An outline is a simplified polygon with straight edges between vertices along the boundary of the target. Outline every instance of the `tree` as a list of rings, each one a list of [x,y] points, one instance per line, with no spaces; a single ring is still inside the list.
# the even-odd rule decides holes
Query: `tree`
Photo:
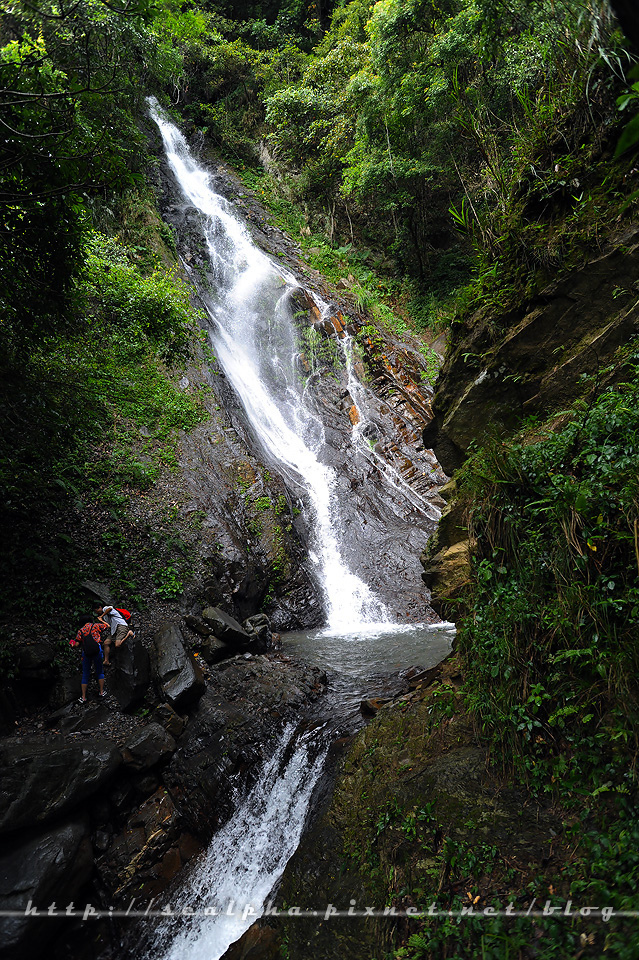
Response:
[[[139,162],[139,137],[131,111],[141,103],[139,81],[146,71],[152,42],[144,24],[150,13],[149,0],[126,0],[120,5],[109,0],[73,0],[59,4],[49,0],[33,3],[15,2],[0,24],[0,240],[0,309],[2,313],[1,344],[4,355],[27,351],[30,337],[63,319],[73,276],[78,266],[88,199],[98,191],[130,184]]]

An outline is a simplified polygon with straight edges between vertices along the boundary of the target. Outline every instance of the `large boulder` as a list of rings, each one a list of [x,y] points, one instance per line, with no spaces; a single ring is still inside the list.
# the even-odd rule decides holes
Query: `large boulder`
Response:
[[[274,648],[273,635],[271,631],[270,621],[265,614],[257,614],[244,621],[243,627],[249,636],[250,640],[249,646],[251,650],[257,653],[265,653]]]
[[[240,624],[233,618],[218,608],[214,607],[208,607],[203,610],[202,618],[210,628],[215,637],[230,646],[237,648],[245,648],[250,641],[250,637]]]
[[[166,703],[161,703],[156,708],[154,712],[154,720],[158,723],[174,738],[180,738],[186,724],[186,720],[176,712],[170,704]]]
[[[154,640],[156,655],[155,669],[158,681],[164,695],[177,710],[194,702],[203,694],[205,687],[202,671],[195,661],[191,653],[185,649],[181,632],[175,624],[167,622],[155,633]]]
[[[285,723],[304,714],[313,700],[325,689],[326,676],[318,668],[284,658],[245,655],[234,657],[210,668],[210,681],[205,694],[199,701],[180,740],[180,746],[163,772],[163,780],[192,831],[205,842],[232,814],[240,792],[253,784],[266,757],[270,756]]]
[[[143,698],[148,688],[150,680],[150,659],[147,651],[140,640],[134,637],[129,639],[114,652],[113,664],[108,674],[108,692],[114,695],[121,709],[126,710]]]
[[[133,769],[139,771],[148,769],[169,758],[176,748],[175,739],[158,723],[152,722],[141,729],[128,741],[122,751],[124,763]]]
[[[55,651],[51,644],[44,642],[35,642],[22,646],[19,651],[18,666],[18,676],[21,680],[51,682],[52,668],[55,655]]]
[[[2,787],[0,794],[0,833],[6,833],[24,827],[46,822],[78,806],[110,780],[122,761],[121,754],[113,742],[101,740],[66,742],[63,736],[29,737],[19,740],[7,738],[0,742],[0,780]]]
[[[199,647],[200,654],[209,665],[216,664],[235,655],[237,650],[218,639],[214,635],[200,642]]]
[[[27,839],[23,834],[4,842],[0,856],[0,911],[24,911],[29,903],[34,907],[45,911],[53,902],[62,911],[82,889],[91,874],[93,863],[87,820],[82,818],[64,823],[44,833],[30,833]],[[0,957],[29,957],[35,959],[50,951],[51,935],[55,928],[55,921],[25,915],[0,917]]]
[[[181,818],[171,798],[164,789],[160,788],[143,803],[128,819],[121,830],[109,841],[106,851],[97,859],[96,866],[101,885],[108,893],[109,901],[113,903],[129,903],[133,896],[139,905],[158,895],[177,874],[183,865],[194,855],[200,852],[201,846],[192,835],[183,831]]]

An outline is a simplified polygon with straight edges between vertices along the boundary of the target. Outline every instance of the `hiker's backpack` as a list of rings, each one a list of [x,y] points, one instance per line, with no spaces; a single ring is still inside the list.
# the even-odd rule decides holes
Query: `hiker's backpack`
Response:
[[[98,643],[93,636],[92,632],[94,624],[90,623],[88,633],[82,633],[82,637],[81,641],[83,650],[86,656],[92,657],[99,653],[100,647]]]
[[[130,621],[132,614],[127,610],[123,608],[114,608],[127,622],[128,623]]]

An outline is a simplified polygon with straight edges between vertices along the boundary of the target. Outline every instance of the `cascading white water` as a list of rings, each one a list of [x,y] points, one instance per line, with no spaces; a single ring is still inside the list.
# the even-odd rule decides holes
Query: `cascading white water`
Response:
[[[225,372],[240,398],[260,444],[278,462],[281,473],[306,491],[313,512],[314,540],[309,554],[315,561],[326,602],[328,626],[335,630],[391,621],[382,601],[348,568],[341,551],[334,471],[320,461],[325,436],[323,424],[305,401],[297,365],[299,349],[289,299],[298,285],[294,277],[276,265],[253,244],[245,227],[234,215],[228,202],[213,190],[210,175],[195,162],[181,133],[165,116],[156,101],[150,97],[150,111],[162,135],[167,158],[185,196],[203,216],[203,230],[218,289],[206,304],[215,325],[211,333],[214,350]]]
[[[354,420],[352,428],[352,437],[353,443],[365,458],[374,461],[387,483],[397,491],[403,499],[408,500],[426,519],[437,521],[441,518],[441,511],[411,488],[403,479],[400,473],[379,454],[376,450],[371,448],[366,441],[364,432],[368,423],[366,415],[366,390],[354,373],[352,340],[346,333],[340,344],[345,360],[348,378],[348,389],[354,403],[358,416]]]
[[[319,735],[306,733],[297,739],[295,727],[291,726],[285,730],[277,749],[262,771],[257,785],[240,806],[233,818],[217,834],[207,853],[170,906],[175,915],[190,911],[197,915],[187,919],[163,921],[155,931],[147,956],[158,960],[217,960],[264,912],[266,902],[300,840],[313,790],[321,772],[327,749],[317,749],[315,742]]]

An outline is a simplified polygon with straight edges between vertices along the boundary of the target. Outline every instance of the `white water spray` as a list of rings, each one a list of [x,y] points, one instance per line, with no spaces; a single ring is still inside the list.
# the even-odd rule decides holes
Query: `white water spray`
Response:
[[[317,557],[316,568],[326,601],[328,626],[335,630],[375,623],[387,623],[391,620],[383,603],[360,578],[348,568],[341,550],[335,472],[319,460],[325,439],[323,423],[304,400],[297,364],[299,350],[289,300],[298,285],[294,277],[276,265],[253,244],[247,231],[225,199],[213,191],[210,175],[195,162],[180,131],[168,121],[154,99],[149,99],[151,113],[162,135],[169,163],[187,199],[202,215],[202,227],[218,289],[206,304],[214,324],[211,336],[218,360],[240,398],[255,433],[265,450],[277,461],[283,475],[306,490],[313,512],[314,534],[310,557]]]
[[[258,783],[231,820],[216,835],[208,851],[171,905],[176,915],[192,911],[209,915],[163,922],[155,932],[148,956],[156,960],[216,960],[264,913],[267,900],[300,840],[313,790],[322,769],[327,749],[318,750],[314,743],[320,732],[303,734],[293,746],[296,736],[295,727],[286,729],[274,754],[262,770]]]
[[[366,459],[375,464],[382,474],[387,483],[427,519],[437,521],[441,518],[441,511],[410,487],[395,468],[367,442],[365,434],[365,429],[369,422],[366,415],[366,390],[355,374],[354,369],[352,340],[346,332],[344,338],[339,341],[345,360],[348,379],[348,389],[358,414],[352,425],[352,443]]]

